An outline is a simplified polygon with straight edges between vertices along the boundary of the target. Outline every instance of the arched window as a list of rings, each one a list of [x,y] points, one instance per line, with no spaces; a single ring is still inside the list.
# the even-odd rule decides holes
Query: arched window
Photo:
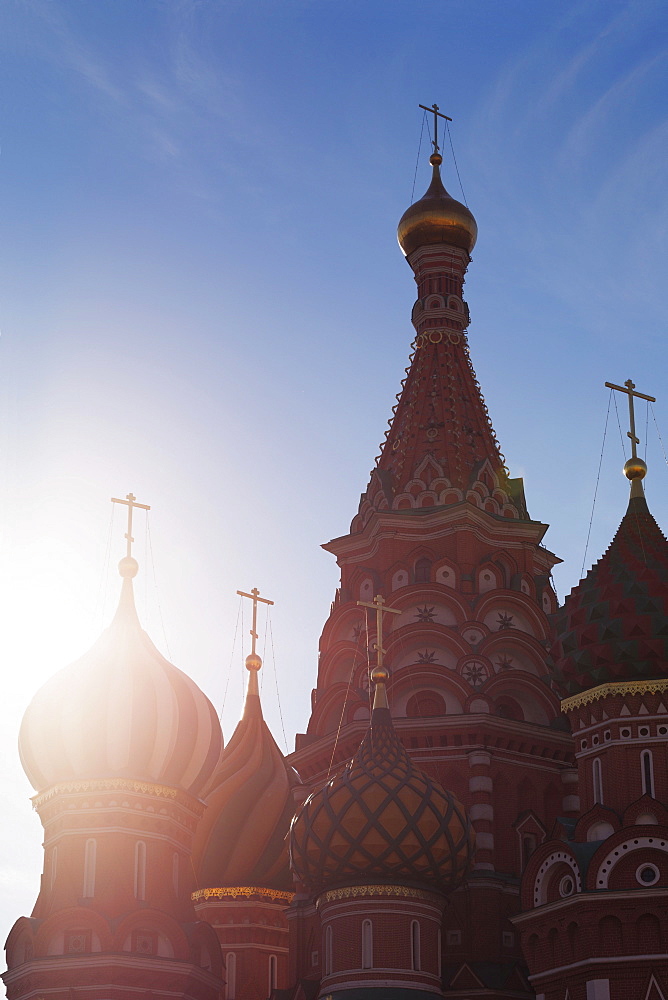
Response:
[[[592,825],[587,832],[587,841],[590,842],[598,841],[606,839],[614,833],[614,827],[608,822],[602,821]]]
[[[51,853],[50,876],[50,887],[53,888],[55,882],[57,871],[57,847],[53,846]]]
[[[421,971],[420,935],[420,923],[416,920],[411,921],[411,968],[415,971]]]
[[[367,919],[362,922],[362,962],[361,964],[363,969],[369,969],[373,967],[373,931],[371,921]]]
[[[595,758],[592,765],[593,781],[593,791],[594,803],[603,804],[602,772],[602,768],[600,758]]]
[[[146,896],[146,844],[139,840],[135,845],[134,874],[134,895],[137,900],[145,900]]]
[[[623,930],[621,922],[615,915],[606,915],[599,921],[598,928],[598,953],[602,956],[616,956],[624,954],[623,945]]]
[[[333,970],[333,931],[331,925],[328,925],[325,932],[325,954],[324,971],[325,975],[331,975]]]
[[[268,983],[269,989],[269,997],[277,985],[277,956],[272,954],[269,957]]]
[[[174,851],[172,861],[172,877],[174,893],[178,896],[179,888],[179,856],[177,852]]]
[[[428,558],[424,557],[417,560],[415,564],[414,571],[415,583],[425,582],[429,582],[431,577],[431,562]]]
[[[236,953],[230,952],[225,956],[226,974],[226,989],[225,994],[226,1000],[235,1000],[236,994]]]
[[[569,950],[569,956],[571,961],[574,961],[577,955],[578,931],[579,931],[578,924],[574,922],[570,922],[567,928],[567,935]]]
[[[522,869],[528,864],[529,859],[536,849],[537,841],[535,834],[526,834],[522,836]]]
[[[93,839],[88,839],[85,846],[84,865],[83,898],[93,898],[95,893],[96,855],[96,841]]]
[[[648,750],[644,750],[641,755],[642,790],[644,794],[654,797],[654,785],[653,762],[652,753]]]
[[[649,913],[641,916],[636,923],[636,931],[638,946],[645,954],[660,954],[663,950],[661,929],[661,925],[658,918],[654,915]]]

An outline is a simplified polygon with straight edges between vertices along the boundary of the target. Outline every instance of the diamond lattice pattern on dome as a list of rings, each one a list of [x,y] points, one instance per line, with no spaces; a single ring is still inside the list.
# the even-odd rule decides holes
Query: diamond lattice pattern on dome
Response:
[[[429,882],[449,891],[460,882],[470,865],[473,847],[473,834],[463,806],[448,792],[413,764],[394,730],[387,710],[375,710],[373,724],[352,762],[323,788],[311,795],[293,824],[291,850],[293,868],[305,883],[314,887],[352,879],[397,878]],[[379,722],[378,715],[388,717]]]

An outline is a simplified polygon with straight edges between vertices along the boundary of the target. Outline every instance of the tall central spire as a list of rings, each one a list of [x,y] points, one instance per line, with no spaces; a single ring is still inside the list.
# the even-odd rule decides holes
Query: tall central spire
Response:
[[[414,273],[419,294],[411,315],[416,334],[410,367],[366,494],[362,498],[360,513],[370,508],[398,510],[443,506],[468,501],[491,513],[513,519],[527,519],[521,481],[511,481],[469,357],[466,333],[470,315],[463,297],[464,278],[477,237],[477,225],[470,210],[447,193],[440,175],[442,157],[437,150],[429,158],[434,172],[428,191],[403,214],[398,227],[398,241]]]

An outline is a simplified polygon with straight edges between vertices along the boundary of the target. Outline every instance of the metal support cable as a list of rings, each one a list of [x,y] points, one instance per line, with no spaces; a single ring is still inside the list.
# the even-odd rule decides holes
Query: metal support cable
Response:
[[[595,507],[599,485],[608,424],[611,398],[613,394],[613,390],[611,389],[607,407],[605,423],[597,476],[588,531],[583,558],[581,570],[581,579],[584,578],[584,573],[588,548],[589,546]]]

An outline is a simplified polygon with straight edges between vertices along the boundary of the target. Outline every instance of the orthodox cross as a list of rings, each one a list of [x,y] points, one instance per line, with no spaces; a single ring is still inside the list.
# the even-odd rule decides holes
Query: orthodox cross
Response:
[[[434,135],[433,144],[435,153],[439,153],[438,138],[438,126],[437,121],[439,117],[447,121],[452,121],[452,119],[444,114],[440,113],[438,105],[434,103],[431,108],[419,104],[420,108],[434,115]]]
[[[126,505],[128,509],[127,533],[125,535],[127,542],[126,557],[130,558],[132,555],[131,547],[134,540],[132,536],[133,509],[136,507],[147,511],[151,509],[150,506],[142,504],[136,502],[136,497],[130,492],[125,499],[111,498],[111,502]]]
[[[252,626],[250,633],[252,640],[252,648],[251,655],[255,655],[256,649],[256,642],[258,635],[256,631],[257,621],[257,607],[258,603],[263,603],[267,605],[274,605],[273,601],[259,597],[260,592],[258,588],[253,588],[249,594],[241,591],[237,591],[237,595],[248,598],[253,601],[253,609]]]
[[[635,432],[635,423],[634,406],[633,401],[634,397],[644,399],[650,402],[656,402],[655,397],[643,394],[635,391],[635,384],[629,379],[624,383],[624,387],[606,381],[605,386],[610,388],[627,394],[629,403],[630,431],[627,432],[627,436],[631,439],[632,449],[632,458],[637,458],[636,446],[639,442]]]
[[[362,606],[376,610],[376,628],[377,638],[373,648],[377,651],[378,657],[377,667],[382,667],[383,663],[383,656],[386,651],[383,649],[383,615],[386,613],[401,614],[401,610],[386,607],[384,599],[381,595],[376,595],[372,603],[358,601],[357,605]]]

